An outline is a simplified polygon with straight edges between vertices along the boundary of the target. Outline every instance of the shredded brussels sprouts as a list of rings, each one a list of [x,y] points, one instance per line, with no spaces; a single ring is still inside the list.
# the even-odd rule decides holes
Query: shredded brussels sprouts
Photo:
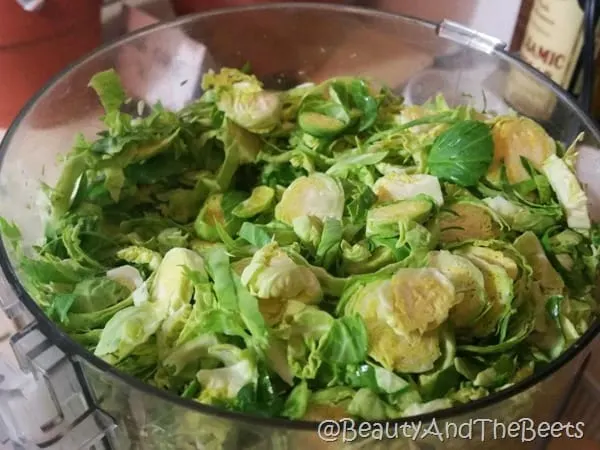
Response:
[[[575,146],[565,153],[537,122],[516,115],[494,117],[465,106],[451,107],[440,96],[423,105],[408,105],[390,90],[360,77],[337,78],[284,91],[267,90],[254,75],[229,68],[204,75],[202,97],[175,113],[156,105],[147,117],[133,117],[120,109],[127,100],[115,71],[101,72],[90,81],[105,109],[104,130],[91,142],[79,136],[57,184],[48,190],[51,208],[45,239],[32,258],[19,249],[19,229],[0,218],[0,232],[18,253],[20,274],[30,294],[56,323],[81,344],[122,371],[186,398],[255,415],[313,420],[351,416],[369,420],[384,420],[438,410],[484,397],[532,375],[584,334],[596,317],[595,288],[600,250],[598,227],[590,221],[586,193],[574,174]]]

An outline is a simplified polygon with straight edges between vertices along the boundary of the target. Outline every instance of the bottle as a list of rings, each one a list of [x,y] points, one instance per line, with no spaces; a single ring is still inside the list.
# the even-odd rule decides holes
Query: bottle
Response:
[[[594,0],[596,5],[595,8],[594,26],[595,30],[594,35],[594,47],[586,50],[585,43],[577,62],[571,81],[569,88],[569,92],[574,96],[580,98],[580,105],[597,120],[600,118],[600,59],[600,24],[599,20],[600,16],[600,0]],[[593,57],[593,77],[591,91],[586,95],[590,95],[590,103],[586,102],[582,97],[587,94],[583,92],[586,67],[585,59]],[[583,7],[586,0],[579,0],[580,5]],[[588,55],[590,51],[594,52],[592,56]]]
[[[568,90],[583,43],[583,27],[584,13],[577,0],[534,0],[531,12],[520,49],[520,56],[523,60],[542,72],[563,88]],[[517,69],[512,69],[507,81],[506,94],[508,100],[519,111],[540,120],[547,120],[552,113],[555,105],[556,97],[548,88],[542,85],[533,77]]]
[[[518,16],[510,46],[510,51],[514,52],[518,51],[521,47],[525,33],[526,29],[532,9],[534,0],[522,0],[521,5]]]

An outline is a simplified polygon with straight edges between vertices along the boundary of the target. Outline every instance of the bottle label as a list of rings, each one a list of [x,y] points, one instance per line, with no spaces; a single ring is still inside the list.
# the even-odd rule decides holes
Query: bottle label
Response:
[[[521,59],[547,75],[551,79],[564,88],[568,88],[582,46],[583,38],[582,28],[583,22],[583,13],[576,0],[535,0],[520,51]],[[515,107],[525,113],[534,115],[541,120],[549,117],[555,105],[556,99],[551,90],[543,86],[531,76],[523,73],[517,69],[512,69],[508,79],[507,90],[507,97]]]

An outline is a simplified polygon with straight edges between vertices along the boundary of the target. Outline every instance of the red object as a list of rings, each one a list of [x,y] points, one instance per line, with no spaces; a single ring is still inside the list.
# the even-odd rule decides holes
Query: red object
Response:
[[[28,12],[22,9],[15,0],[0,0],[0,128],[7,127],[30,97],[54,75],[74,60],[98,46],[102,42],[101,13],[102,0],[47,0],[40,10],[33,12]]]

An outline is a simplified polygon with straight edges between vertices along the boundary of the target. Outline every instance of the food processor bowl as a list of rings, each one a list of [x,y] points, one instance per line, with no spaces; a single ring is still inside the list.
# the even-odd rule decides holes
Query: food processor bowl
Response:
[[[538,72],[507,53],[502,42],[451,22],[432,23],[414,18],[351,7],[294,3],[259,6],[209,12],[150,27],[103,47],[66,69],[35,96],[18,116],[0,146],[0,215],[20,226],[27,247],[35,245],[42,236],[46,206],[39,187],[54,184],[60,172],[60,156],[69,151],[78,132],[92,138],[101,128],[102,110],[87,82],[99,70],[114,68],[120,75],[134,111],[138,99],[150,104],[159,101],[167,108],[180,108],[201,94],[200,80],[204,72],[224,66],[239,67],[249,63],[254,73],[270,88],[284,88],[307,81],[319,81],[337,75],[360,75],[376,79],[405,96],[407,102],[419,103],[441,91],[451,103],[466,103],[503,113],[513,109],[539,120],[553,138],[569,144],[581,130],[586,134],[580,158],[580,178],[588,187],[593,211],[600,209],[596,154],[600,135],[594,124],[569,95]],[[530,432],[512,438],[503,434],[501,425],[527,418],[535,422],[556,420],[569,387],[577,380],[592,341],[599,329],[597,324],[543,371],[488,397],[461,406],[416,417],[359,426],[348,421],[330,435],[315,422],[264,418],[225,410],[180,398],[121,373],[86,350],[56,327],[30,297],[19,278],[5,240],[0,248],[0,303],[14,323],[17,331],[10,340],[19,365],[5,365],[0,380],[0,432],[5,424],[5,440],[33,448],[156,449],[316,449],[365,448],[391,449],[440,448],[529,448],[540,443]],[[41,120],[52,125],[39,128],[40,115],[60,115],[61,120]],[[434,424],[446,437],[422,432]]]

